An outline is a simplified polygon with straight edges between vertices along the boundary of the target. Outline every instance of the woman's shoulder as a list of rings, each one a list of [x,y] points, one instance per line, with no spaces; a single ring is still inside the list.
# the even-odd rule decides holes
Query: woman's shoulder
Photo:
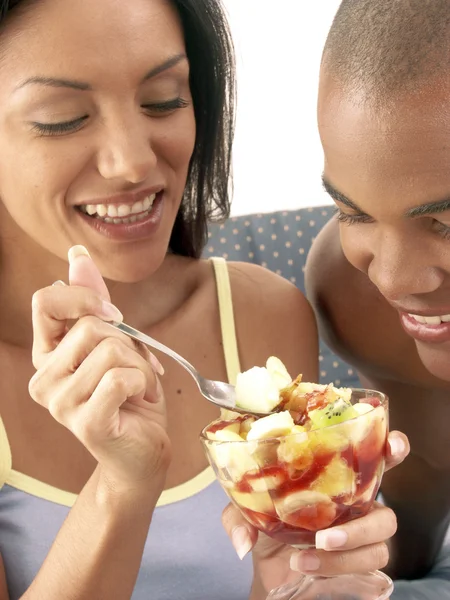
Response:
[[[302,292],[289,281],[261,266],[247,263],[233,262],[228,264],[233,301],[233,305],[244,370],[256,364],[262,364],[271,354],[281,358],[293,376],[302,371],[305,377],[312,380],[317,379],[318,344],[315,318],[311,307]],[[260,355],[260,360],[255,362],[254,355]]]

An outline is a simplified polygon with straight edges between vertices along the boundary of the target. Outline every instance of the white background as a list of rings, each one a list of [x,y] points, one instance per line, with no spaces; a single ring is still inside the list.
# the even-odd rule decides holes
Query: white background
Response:
[[[238,89],[237,127],[234,149],[234,191],[232,214],[236,215],[330,204],[330,200],[322,189],[320,180],[323,166],[323,156],[317,131],[316,112],[318,74],[323,46],[334,15],[339,5],[339,0],[223,0],[227,9],[237,53]]]

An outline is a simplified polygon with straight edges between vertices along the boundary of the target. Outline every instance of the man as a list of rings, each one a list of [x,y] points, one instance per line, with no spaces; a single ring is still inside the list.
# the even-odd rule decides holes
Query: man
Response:
[[[407,598],[450,598],[450,559],[438,558],[450,521],[450,71],[450,0],[344,0],[335,18],[325,48],[321,70],[318,110],[319,128],[325,155],[324,186],[337,205],[338,214],[321,232],[309,256],[306,275],[308,295],[315,309],[323,339],[335,352],[357,368],[363,385],[389,394],[391,427],[407,433],[411,444],[411,455],[404,463],[386,475],[382,485],[383,500],[397,513],[399,528],[391,547],[390,575],[398,579],[421,579],[434,567],[433,579],[397,584],[398,591],[405,587]]]

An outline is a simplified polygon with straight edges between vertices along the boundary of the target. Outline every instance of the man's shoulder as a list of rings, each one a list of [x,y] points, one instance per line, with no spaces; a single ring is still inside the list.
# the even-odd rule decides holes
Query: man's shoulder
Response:
[[[308,298],[315,304],[333,297],[337,300],[345,299],[345,305],[361,303],[361,293],[366,302],[377,304],[382,300],[389,308],[367,276],[359,271],[349,263],[342,250],[339,233],[339,225],[334,217],[325,226],[314,241],[307,259],[305,278]]]
[[[354,329],[357,324],[368,323],[368,315],[375,319],[385,322],[396,318],[396,313],[384,299],[366,275],[358,270],[349,263],[342,250],[339,234],[339,227],[336,219],[332,219],[326,225],[313,243],[306,265],[305,282],[308,299],[315,309],[322,332],[327,341],[335,329],[337,334],[345,335],[349,329]]]

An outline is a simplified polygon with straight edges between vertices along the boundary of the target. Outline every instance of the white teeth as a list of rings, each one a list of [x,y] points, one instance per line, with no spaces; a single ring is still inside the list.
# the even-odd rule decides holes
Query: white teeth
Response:
[[[144,210],[148,210],[153,204],[156,197],[156,195],[154,194],[146,198],[145,199],[143,205]]]
[[[117,218],[120,217],[119,223],[131,223],[146,218],[156,198],[156,194],[149,195],[142,201],[138,201],[132,205],[126,204],[119,205],[111,204],[107,205],[103,204],[93,205],[83,205],[79,207],[83,212],[91,216],[95,216],[102,218],[106,223],[117,222]],[[137,219],[125,219],[130,215],[137,215]]]
[[[133,214],[137,214],[142,212],[147,209],[144,209],[143,202],[136,202],[131,208],[131,213]]]
[[[437,316],[432,316],[428,317],[411,314],[408,315],[418,322],[422,324],[434,325],[438,325],[442,323],[443,322],[450,322],[450,313],[449,315]]]
[[[425,317],[426,324],[435,325],[439,325],[441,322],[441,318],[438,316],[434,316],[430,317]]]
[[[118,216],[120,217],[124,217],[128,216],[131,212],[131,207],[128,205],[120,205],[117,210],[118,212]]]
[[[414,318],[417,322],[424,324],[426,323],[426,318],[421,316],[415,315],[408,315]]]
[[[114,218],[118,216],[117,206],[115,205],[108,205],[107,210],[108,217]]]

